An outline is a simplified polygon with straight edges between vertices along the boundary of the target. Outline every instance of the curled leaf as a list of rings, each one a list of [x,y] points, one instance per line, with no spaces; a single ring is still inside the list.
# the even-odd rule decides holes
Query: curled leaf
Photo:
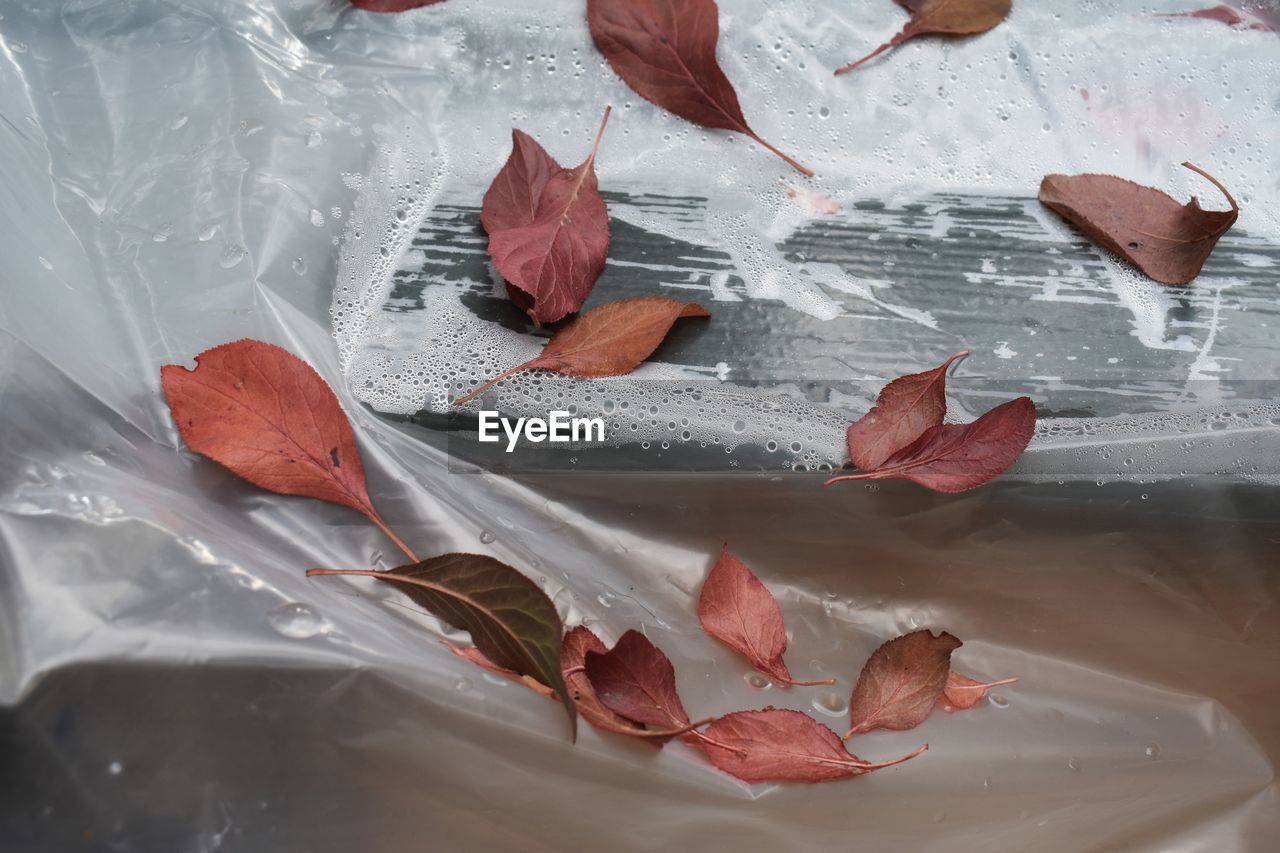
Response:
[[[943,692],[938,698],[937,707],[948,712],[971,709],[986,696],[988,691],[992,688],[1017,682],[1017,677],[984,683],[952,671],[948,675]]]
[[[1222,192],[1230,204],[1230,211],[1205,211],[1195,197],[1184,206],[1165,193],[1121,178],[1102,174],[1066,175],[1048,175],[1041,182],[1039,200],[1081,230],[1090,240],[1128,261],[1154,280],[1171,285],[1186,285],[1198,276],[1218,241],[1237,221],[1239,208],[1234,198],[1219,181],[1191,163],[1182,163],[1185,167],[1203,176]]]
[[[611,111],[608,107],[589,155],[576,169],[562,169],[532,138],[518,131],[513,134],[513,152],[484,197],[481,220],[490,237],[488,249],[495,266],[509,284],[528,295],[532,303],[526,310],[538,324],[554,322],[580,309],[605,266],[610,236],[607,208],[599,193],[593,164]]]
[[[604,652],[587,649],[584,660],[585,673],[600,702],[608,709],[626,719],[645,725],[667,729],[688,727],[691,722],[677,691],[673,666],[667,656],[642,634],[634,630],[628,630],[611,650]]]
[[[930,370],[897,378],[882,389],[873,408],[848,428],[846,437],[851,459],[858,468],[869,470],[876,469],[895,453],[919,439],[928,429],[941,425],[946,412],[945,381],[947,371],[954,362],[967,355],[969,351],[962,351],[952,356],[940,366]]]
[[[939,492],[958,493],[984,485],[1002,474],[1024,451],[1034,432],[1036,419],[1035,408],[1030,398],[1020,397],[990,410],[970,424],[943,424],[927,430],[917,441],[889,457],[876,469],[862,473],[841,475],[828,480],[827,484],[843,481],[869,479],[908,479]]]
[[[849,72],[884,52],[918,36],[925,35],[967,35],[986,32],[1005,20],[1012,8],[1012,0],[896,0],[912,17],[899,33],[864,57],[840,67],[834,72],[838,75]]]
[[[735,90],[715,58],[719,32],[718,8],[714,0],[587,0],[588,25],[594,41],[616,73],[641,97],[702,127],[734,131],[748,136],[808,177],[814,173],[759,137],[746,122]]]
[[[688,317],[710,317],[709,311],[699,305],[659,297],[619,300],[601,305],[576,318],[555,333],[538,356],[501,374],[454,401],[454,406],[466,403],[503,379],[524,370],[543,369],[574,377],[600,377],[626,374],[633,370],[657,349],[677,319]]]
[[[1157,14],[1156,17],[1183,18],[1192,18],[1216,21],[1231,27],[1242,27],[1246,25],[1248,29],[1264,32],[1276,32],[1275,27],[1266,21],[1224,4],[1220,4],[1215,6],[1201,9],[1174,13]],[[1271,15],[1276,15],[1277,11],[1273,11]]]
[[[705,730],[705,738],[688,741],[704,752],[715,767],[745,782],[791,781],[813,783],[856,776],[911,759],[925,750],[927,746],[894,760],[877,763],[866,762],[848,752],[836,732],[798,711],[772,709],[731,713],[718,719]]]
[[[468,631],[477,649],[498,668],[510,670],[550,687],[565,707],[576,730],[576,713],[560,668],[562,623],[553,603],[534,582],[510,566],[486,555],[451,553],[385,571],[310,569],[307,576],[343,575],[369,577],[391,584],[422,608],[455,628]]]
[[[929,630],[919,630],[886,642],[875,651],[864,666],[851,697],[850,708],[852,726],[844,739],[876,729],[904,730],[912,728],[923,722],[935,705],[947,682],[951,653],[962,645],[960,640],[945,631],[936,637]]]
[[[781,611],[774,597],[745,564],[727,550],[726,545],[704,583],[699,598],[698,612],[700,623],[706,632],[745,656],[753,666],[781,685],[802,685],[833,684],[835,679],[804,682],[794,681],[783,658],[788,643]]]
[[[443,2],[443,0],[351,0],[352,5],[364,11],[386,13],[402,12],[425,6]]]
[[[248,338],[209,349],[196,357],[197,367],[191,371],[179,365],[166,365],[160,370],[163,390],[183,440],[192,449],[260,487],[279,494],[305,496],[349,507],[365,515],[412,558],[412,553],[384,523],[369,499],[364,471],[351,426],[332,390],[310,365],[280,347]]]
[[[476,647],[461,647],[447,640],[440,641],[452,654],[501,677],[508,679],[525,687],[540,695],[550,698],[557,698],[554,690],[529,676],[520,674],[511,669],[499,666],[493,662]]]

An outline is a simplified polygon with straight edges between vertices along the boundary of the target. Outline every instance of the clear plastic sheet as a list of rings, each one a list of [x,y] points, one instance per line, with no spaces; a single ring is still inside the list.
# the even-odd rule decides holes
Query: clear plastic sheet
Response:
[[[915,45],[834,84],[827,71],[890,34],[889,3],[723,3],[723,59],[759,132],[824,175],[817,186],[851,209],[871,198],[891,209],[940,192],[1025,200],[1045,171],[1113,171],[1185,194],[1209,194],[1173,164],[1190,158],[1237,190],[1244,210],[1229,260],[1184,294],[1151,287],[1098,256],[1068,287],[974,257],[973,287],[1027,288],[1026,313],[1085,305],[1054,328],[1034,375],[1003,354],[1032,343],[1031,327],[999,322],[958,333],[960,310],[928,314],[895,271],[855,276],[796,255],[800,216],[778,183],[795,179],[754,146],[666,118],[626,92],[592,51],[577,3],[456,0],[404,16],[370,16],[337,2],[79,2],[6,4],[0,15],[0,205],[5,268],[0,301],[0,850],[827,850],[1273,850],[1280,831],[1274,763],[1280,752],[1280,549],[1275,327],[1277,37],[1147,14],[1179,5],[1019,3],[1009,23],[981,39]],[[513,122],[538,135],[566,163],[580,157],[606,99],[618,108],[600,163],[602,186],[658,196],[681,192],[696,173],[707,214],[676,223],[625,198],[613,205],[618,222],[723,250],[725,278],[707,272],[711,302],[765,302],[802,332],[838,328],[853,296],[872,319],[843,353],[852,375],[783,356],[751,375],[731,373],[749,341],[725,346],[726,377],[673,349],[641,380],[721,382],[726,408],[751,404],[744,380],[764,381],[823,447],[798,465],[828,463],[840,440],[822,429],[864,409],[886,376],[930,363],[951,342],[974,348],[972,411],[1003,383],[1040,382],[1031,395],[1054,409],[1016,472],[994,486],[953,498],[891,483],[878,490],[818,488],[819,475],[770,458],[750,470],[577,473],[558,463],[506,477],[458,463],[447,434],[431,425],[443,384],[379,386],[359,371],[377,354],[440,369],[443,311],[468,323],[466,295],[444,294],[414,328],[393,322],[396,276],[435,275],[415,235],[437,233],[450,205],[469,204],[504,155]],[[306,581],[303,568],[393,565],[388,542],[344,509],[260,493],[182,447],[159,392],[158,367],[246,335],[279,343],[311,362],[332,384],[356,424],[376,504],[401,535],[424,552],[489,552],[538,578],[571,623],[586,622],[608,640],[640,627],[674,659],[686,705],[700,715],[774,703],[838,724],[857,667],[883,638],[922,626],[949,629],[965,640],[956,665],[973,676],[1022,678],[977,710],[859,739],[864,758],[887,758],[929,742],[921,759],[865,778],[820,786],[740,785],[677,744],[658,752],[584,729],[573,745],[555,705],[478,671],[437,644],[441,626],[370,584]],[[744,663],[700,633],[692,610],[699,583],[725,541],[777,592],[793,637],[789,659],[798,677],[838,676],[835,689],[752,689]],[[1071,323],[1106,353],[1073,373]],[[1051,220],[1036,221],[1052,251],[1071,241]],[[489,333],[495,359],[530,342]],[[704,285],[672,260],[661,283]],[[805,380],[854,380],[813,400]],[[619,385],[615,397],[641,402],[644,386]],[[696,428],[733,432],[733,422],[706,418]],[[1072,415],[1070,400],[1110,400]],[[1129,384],[1124,399],[1089,385]]]

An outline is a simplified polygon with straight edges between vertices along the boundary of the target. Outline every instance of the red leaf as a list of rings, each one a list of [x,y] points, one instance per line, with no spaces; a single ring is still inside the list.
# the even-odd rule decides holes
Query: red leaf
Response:
[[[1018,678],[1010,678],[992,682],[983,683],[955,672],[950,671],[944,689],[937,701],[937,706],[947,712],[971,709],[986,696],[987,692],[992,688],[1017,682]]]
[[[688,317],[709,317],[710,313],[699,305],[657,297],[613,301],[590,310],[556,332],[538,356],[491,379],[469,393],[453,401],[453,405],[460,405],[476,397],[501,380],[524,370],[543,369],[574,377],[603,377],[629,373],[647,358],[661,343],[677,319]]]
[[[918,755],[928,747],[924,745],[910,754],[888,762],[868,763],[849,753],[835,732],[799,711],[771,709],[760,711],[741,711],[719,718],[707,728],[703,739],[689,739],[690,744],[702,750],[717,768],[745,782],[789,781],[813,783],[856,776],[905,761]]]
[[[690,720],[677,692],[673,666],[664,653],[637,631],[629,629],[609,652],[588,650],[585,655],[585,673],[599,700],[606,708],[627,719],[642,724],[667,729],[688,727]]]
[[[490,236],[488,249],[496,267],[508,283],[532,297],[531,317],[539,324],[554,322],[580,309],[604,267],[610,238],[607,206],[600,196],[593,164],[612,108],[608,107],[588,159],[574,169],[561,169],[533,139],[518,131],[513,134],[513,152],[486,194],[481,218]]]
[[[406,11],[436,3],[443,2],[443,0],[351,0],[353,6],[360,9],[371,12],[389,13]]]
[[[726,546],[704,583],[699,600],[699,619],[705,631],[748,658],[752,665],[780,684],[803,686],[834,683],[834,679],[804,682],[794,682],[783,658],[788,644],[781,611],[774,597],[745,564],[729,552]]]
[[[747,124],[735,90],[715,57],[719,33],[718,10],[715,0],[587,0],[588,27],[596,44],[616,73],[641,97],[702,127],[734,131],[750,137],[808,177],[814,173],[760,138]]]
[[[909,479],[936,491],[950,493],[963,492],[988,483],[1007,469],[1025,449],[1034,431],[1036,419],[1035,408],[1030,398],[1020,397],[992,409],[970,424],[943,424],[926,431],[917,441],[890,457],[877,469],[861,473],[843,475],[829,479],[827,485],[839,481],[869,479]]]
[[[849,72],[880,54],[913,38],[923,35],[969,35],[988,31],[1003,21],[1011,10],[1013,0],[897,0],[898,4],[911,13],[911,18],[903,29],[888,42],[881,45],[865,57],[849,63],[834,71],[837,75]]]
[[[470,662],[488,671],[526,687],[538,694],[552,699],[556,698],[555,691],[530,676],[522,675],[509,668],[502,667],[492,662],[482,651],[474,647],[460,647],[446,639],[440,642],[453,654]]]
[[[1077,227],[1091,240],[1127,260],[1152,279],[1169,285],[1186,285],[1197,276],[1219,240],[1237,220],[1239,207],[1227,189],[1212,176],[1190,163],[1182,163],[1185,167],[1205,177],[1223,193],[1232,208],[1228,211],[1205,211],[1195,197],[1184,206],[1165,193],[1113,176],[1097,174],[1071,176],[1050,174],[1043,179],[1039,195],[1040,201]]]
[[[1242,12],[1228,5],[1222,4],[1216,6],[1197,10],[1174,13],[1157,14],[1156,17],[1179,17],[1205,19],[1222,23],[1232,27],[1238,27],[1248,24],[1248,29],[1265,32],[1275,32],[1275,28],[1265,21]]]
[[[812,212],[827,215],[833,215],[840,214],[843,210],[842,206],[828,194],[784,183],[783,188],[787,196],[795,200],[799,206]]]
[[[892,455],[918,439],[929,429],[941,425],[946,412],[945,381],[947,370],[957,360],[967,355],[967,350],[954,355],[936,369],[896,378],[881,390],[875,406],[864,416],[848,428],[847,441],[851,459],[857,467],[866,470],[876,469]]]
[[[370,502],[361,460],[351,426],[331,389],[307,363],[279,347],[256,340],[245,339],[209,349],[196,357],[197,367],[191,371],[177,364],[161,367],[162,386],[178,429],[189,447],[258,486],[280,494],[306,496],[342,505],[361,512],[415,560],[411,552],[387,527]]]
[[[921,630],[890,640],[879,647],[865,664],[853,692],[850,704],[852,726],[844,738],[876,729],[905,730],[919,725],[934,707],[947,682],[951,653],[963,643],[946,631],[935,637],[929,630]]]

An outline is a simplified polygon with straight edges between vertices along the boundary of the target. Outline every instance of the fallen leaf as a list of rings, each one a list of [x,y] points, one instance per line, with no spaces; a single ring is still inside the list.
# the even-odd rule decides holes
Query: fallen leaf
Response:
[[[496,666],[531,678],[553,690],[568,712],[576,733],[576,713],[560,667],[562,623],[553,603],[534,582],[510,566],[486,555],[451,553],[385,571],[326,569],[308,569],[307,577],[337,575],[368,577],[389,583],[422,608],[457,629],[468,631],[477,649]]]
[[[565,636],[562,644],[561,665],[570,692],[582,717],[595,727],[608,732],[646,739],[658,748],[674,736],[687,733],[712,721],[708,719],[673,728],[646,729],[643,725],[623,717],[611,710],[600,701],[585,671],[585,660],[587,652],[606,654],[608,650],[604,643],[585,626],[579,626],[570,630]]]
[[[1014,683],[1018,681],[1017,677],[984,683],[952,671],[948,675],[943,692],[938,698],[937,705],[940,709],[949,712],[971,709],[984,698],[989,690],[995,687]]]
[[[848,428],[846,437],[851,459],[858,468],[869,470],[877,468],[895,453],[917,440],[929,429],[942,424],[946,411],[945,386],[946,373],[954,362],[968,354],[967,350],[952,356],[940,366],[930,370],[897,378],[882,389],[873,408]]]
[[[578,167],[563,170],[531,137],[517,131],[513,136],[513,152],[484,197],[481,220],[490,236],[488,250],[496,268],[508,283],[527,294],[533,302],[527,313],[539,324],[551,323],[579,310],[605,266],[610,237],[608,211],[599,191],[593,164],[612,108],[607,108],[588,158]],[[536,202],[532,219],[527,213]]]
[[[838,476],[828,480],[827,485],[841,481],[871,479],[908,479],[939,492],[958,493],[979,487],[998,477],[1022,454],[1033,435],[1036,421],[1035,407],[1030,398],[1020,397],[990,410],[974,422],[966,424],[943,424],[927,430],[917,441],[891,456],[875,470]]]
[[[798,711],[772,709],[731,713],[718,719],[705,730],[706,738],[688,741],[703,751],[715,767],[745,782],[791,781],[813,783],[856,776],[911,759],[925,750],[927,745],[901,758],[879,763],[866,762],[848,752],[836,732]]]
[[[828,194],[784,183],[783,188],[787,196],[795,200],[800,207],[815,213],[827,215],[836,215],[842,213],[843,209],[839,203]]]
[[[936,637],[929,630],[919,630],[891,640],[880,646],[865,664],[852,694],[850,709],[852,725],[844,739],[876,729],[905,730],[919,725],[934,707],[947,682],[951,653],[962,645],[960,640],[945,631]]]
[[[444,0],[351,0],[353,6],[366,11],[388,13],[408,11],[417,8],[442,2]]]
[[[376,525],[413,559],[417,558],[386,525],[369,499],[364,471],[351,426],[332,390],[310,365],[280,347],[247,338],[210,349],[197,356],[194,371],[176,364],[161,367],[162,387],[181,436],[190,449],[218,463],[257,486],[279,494],[306,496],[355,509]]]
[[[706,632],[745,656],[753,666],[781,685],[809,686],[834,683],[834,679],[800,682],[793,680],[783,657],[788,644],[781,611],[774,597],[745,564],[727,550],[726,545],[703,584],[698,605],[699,621]]]
[[[490,672],[519,684],[543,696],[553,699],[557,698],[554,690],[529,676],[520,674],[511,669],[499,666],[493,662],[476,647],[461,647],[447,640],[440,641],[451,653],[480,667]]]
[[[489,380],[467,394],[453,401],[453,405],[461,405],[481,394],[498,382],[524,370],[542,369],[573,377],[604,377],[629,373],[657,349],[677,319],[688,317],[710,317],[709,311],[699,305],[658,297],[614,301],[597,307],[576,318],[553,335],[539,355]]]
[[[986,32],[1005,20],[1011,10],[1013,0],[896,0],[912,17],[898,34],[861,59],[849,63],[834,71],[837,75],[849,72],[884,52],[918,36],[925,35],[968,35]]]
[[[667,656],[642,634],[629,629],[608,652],[587,649],[584,660],[585,673],[600,702],[608,709],[624,718],[644,725],[668,729],[684,728],[691,724],[677,691],[673,666]]]
[[[1179,17],[1205,19],[1222,23],[1232,27],[1238,27],[1247,25],[1248,29],[1265,32],[1275,32],[1275,28],[1267,22],[1246,14],[1228,5],[1222,4],[1216,6],[1197,10],[1172,13],[1155,14],[1156,17]]]
[[[718,8],[714,0],[587,0],[587,22],[595,43],[616,73],[641,97],[702,127],[734,131],[746,135],[807,176],[814,173],[761,138],[745,121],[736,91],[715,58],[719,34]]]
[[[1203,176],[1223,193],[1232,208],[1228,211],[1205,211],[1195,197],[1184,206],[1165,193],[1118,177],[1099,174],[1068,175],[1052,174],[1042,179],[1039,200],[1081,230],[1089,239],[1131,263],[1152,279],[1169,285],[1186,285],[1197,276],[1219,240],[1237,220],[1240,208],[1229,192],[1218,180],[1191,163],[1182,163],[1185,167]]]

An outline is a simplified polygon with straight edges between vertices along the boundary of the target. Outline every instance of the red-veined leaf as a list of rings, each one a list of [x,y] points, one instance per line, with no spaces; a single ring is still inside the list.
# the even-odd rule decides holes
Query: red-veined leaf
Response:
[[[353,6],[362,10],[372,12],[387,13],[402,12],[425,6],[443,2],[443,0],[351,0]]]
[[[889,41],[881,45],[869,54],[836,70],[837,75],[849,72],[884,52],[920,35],[969,35],[988,31],[1006,19],[1012,7],[1012,0],[897,0],[898,4],[910,13],[911,18],[902,30]]]
[[[929,429],[941,425],[946,412],[945,383],[947,371],[954,362],[967,355],[969,351],[961,351],[934,369],[897,378],[882,389],[873,408],[848,428],[846,437],[851,459],[857,467],[866,470],[876,469],[891,456],[917,440]]]
[[[950,668],[951,653],[962,645],[960,640],[945,631],[936,637],[929,630],[921,630],[887,641],[875,651],[864,666],[851,697],[850,708],[852,726],[844,739],[876,729],[905,730],[919,725],[934,707],[946,684]]]
[[[557,698],[554,690],[529,676],[519,674],[513,670],[496,665],[476,647],[462,647],[443,639],[441,643],[453,654],[492,673],[521,685],[540,695],[553,699]]]
[[[948,712],[971,709],[986,696],[989,689],[1017,682],[1017,677],[984,683],[952,671],[948,675],[943,692],[938,698],[937,707]]]
[[[628,630],[610,651],[587,650],[584,659],[585,674],[600,701],[605,707],[624,718],[646,725],[666,729],[681,728],[690,725],[690,720],[677,691],[673,666],[667,656],[642,634],[634,630]]]

